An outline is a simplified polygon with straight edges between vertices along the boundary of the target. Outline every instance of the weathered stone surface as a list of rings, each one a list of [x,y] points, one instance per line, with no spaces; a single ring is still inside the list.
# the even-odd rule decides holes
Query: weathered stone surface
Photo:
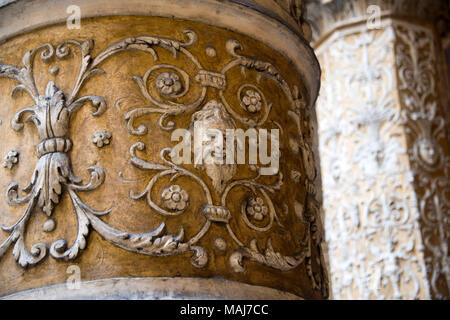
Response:
[[[255,26],[247,22],[248,27],[237,32],[223,28],[229,19],[210,24],[167,17],[119,16],[92,17],[81,20],[81,29],[74,31],[55,21],[37,30],[39,16],[28,21],[30,31],[15,35],[14,25],[1,26],[3,42],[0,46],[0,104],[1,134],[0,155],[15,149],[20,155],[19,161],[10,169],[0,171],[0,193],[6,194],[6,201],[0,202],[0,224],[7,226],[0,236],[0,295],[6,295],[23,290],[65,283],[74,267],[79,268],[82,281],[127,277],[169,277],[219,278],[286,291],[303,298],[325,298],[328,287],[321,255],[320,190],[314,153],[314,113],[311,107],[318,91],[318,66],[310,48],[288,27],[270,28],[291,35],[284,40],[252,37]],[[178,128],[189,129],[195,118],[210,120],[215,115],[214,124],[221,128],[280,129],[280,170],[273,176],[259,176],[257,171],[266,166],[235,165],[233,171],[219,166],[174,165],[167,154],[176,143],[171,141],[171,132]],[[233,5],[203,1],[227,12]],[[190,3],[184,1],[180,8],[189,15]],[[208,21],[201,2],[198,14]],[[294,62],[288,59],[299,55],[302,50],[307,53]],[[16,85],[20,85],[13,98],[10,94]],[[265,20],[263,13],[258,13],[255,19]]]

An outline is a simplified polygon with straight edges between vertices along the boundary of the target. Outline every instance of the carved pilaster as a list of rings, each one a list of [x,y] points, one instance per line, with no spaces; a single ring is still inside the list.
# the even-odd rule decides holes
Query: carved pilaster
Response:
[[[450,277],[448,252],[449,224],[449,153],[445,114],[445,81],[439,60],[439,32],[428,22],[431,17],[438,20],[448,12],[448,2],[440,1],[397,1],[331,1],[319,5],[318,0],[307,7],[313,27],[316,49],[323,73],[321,93],[317,103],[325,217],[325,229],[329,250],[331,286],[334,298],[389,299],[448,298]],[[379,23],[375,29],[369,19],[368,5],[378,5],[380,10]]]

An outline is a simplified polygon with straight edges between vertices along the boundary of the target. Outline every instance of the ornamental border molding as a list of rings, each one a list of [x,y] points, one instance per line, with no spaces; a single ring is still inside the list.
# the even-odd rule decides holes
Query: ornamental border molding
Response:
[[[128,277],[126,278],[114,278],[84,281],[80,281],[80,289],[74,290],[67,290],[67,284],[57,284],[49,286],[25,290],[1,297],[0,300],[26,300],[45,299],[49,300],[60,299],[125,299],[176,299],[246,299],[263,300],[267,299],[274,300],[303,300],[303,298],[290,293],[272,288],[228,280],[220,280],[211,278],[167,277]],[[130,287],[134,288],[132,292],[130,298]]]

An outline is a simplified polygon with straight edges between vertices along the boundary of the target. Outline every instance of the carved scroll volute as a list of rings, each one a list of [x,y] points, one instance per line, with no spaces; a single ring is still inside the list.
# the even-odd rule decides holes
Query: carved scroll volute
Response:
[[[274,65],[269,62],[236,52],[244,49],[241,43],[233,38],[225,41],[230,60],[219,70],[204,70],[198,61],[181,49],[199,68],[194,78],[204,90],[198,100],[183,106],[175,99],[186,93],[181,89],[189,86],[183,71],[173,67],[173,72],[162,71],[154,76],[157,90],[156,94],[147,88],[149,74],[158,71],[159,67],[172,68],[166,63],[150,67],[142,77],[136,76],[138,86],[149,105],[134,107],[125,116],[130,134],[136,136],[148,135],[147,126],[141,125],[136,128],[134,124],[138,118],[144,119],[147,114],[161,114],[156,130],[167,131],[188,129],[188,134],[183,135],[183,140],[192,138],[193,167],[174,163],[170,156],[175,149],[168,146],[161,149],[159,160],[150,153],[148,161],[135,153],[144,150],[146,143],[139,142],[130,147],[131,163],[139,169],[148,171],[150,175],[147,186],[138,195],[132,190],[131,197],[136,200],[146,199],[150,208],[159,214],[168,217],[193,214],[190,204],[195,200],[186,191],[178,178],[185,177],[201,187],[206,197],[202,211],[207,220],[196,234],[187,241],[192,244],[202,241],[205,235],[210,234],[211,224],[224,228],[231,240],[233,251],[228,257],[228,264],[236,274],[247,274],[246,260],[282,271],[294,270],[303,264],[312,289],[327,297],[327,285],[320,260],[313,260],[312,255],[320,255],[321,232],[320,215],[320,206],[315,199],[316,193],[316,174],[311,145],[313,132],[305,130],[303,122],[312,121],[311,116],[298,86],[290,86]],[[290,132],[297,144],[293,157],[294,174],[281,167],[273,171],[269,179],[263,177],[261,164],[207,163],[218,154],[225,155],[226,141],[212,149],[214,138],[221,135],[226,138],[228,130],[254,130],[258,135],[258,130],[268,128],[281,133],[269,143],[274,144],[285,138],[286,131]],[[292,255],[283,254],[286,243],[280,240],[279,234],[291,232],[294,227],[282,224],[292,218],[303,232],[300,239],[296,239],[290,244]],[[309,195],[298,196],[292,189],[296,199],[280,199],[281,190],[289,192],[287,183],[304,185]],[[170,177],[170,185],[164,188],[161,195],[162,204],[154,194],[155,186],[163,181],[166,176]],[[178,116],[184,114],[191,115],[187,128],[178,124]],[[269,101],[266,96],[275,91],[284,97],[279,100]],[[214,56],[209,46],[206,50],[208,56]],[[221,97],[205,101],[206,96]],[[271,156],[281,158],[279,150]],[[223,245],[224,239],[219,237],[217,241]],[[290,200],[300,204],[295,207]],[[278,111],[273,110],[276,101]]]
[[[58,89],[56,76],[45,85],[45,93],[40,96],[32,78],[32,64],[22,70],[0,63],[0,77],[14,78],[33,98],[35,105],[20,110],[13,120],[13,130],[21,130],[30,120],[37,129],[39,143],[36,147],[37,160],[28,188],[21,190],[18,183],[10,183],[6,196],[9,205],[24,206],[24,214],[15,224],[3,228],[8,237],[0,246],[0,259],[12,248],[14,259],[23,267],[34,266],[50,255],[53,259],[78,263],[80,255],[90,260],[96,237],[88,236],[93,229],[103,240],[98,246],[114,259],[111,274],[136,263],[136,273],[162,275],[204,274],[231,275],[230,279],[246,282],[251,272],[273,272],[291,277],[293,269],[302,271],[302,282],[312,290],[314,297],[326,297],[326,283],[322,280],[320,259],[316,259],[321,227],[318,221],[320,206],[316,200],[313,185],[316,176],[309,135],[302,124],[308,111],[298,88],[303,86],[284,67],[282,72],[271,62],[256,58],[258,51],[234,39],[233,33],[223,30],[224,36],[215,40],[215,47],[205,45],[205,35],[186,28],[169,38],[151,34],[127,37],[110,44],[94,56],[92,39],[81,42],[66,39],[55,48],[51,44],[46,47],[56,62],[62,59],[74,59],[78,55],[69,55],[69,47],[76,47],[83,61],[71,93]],[[261,172],[268,164],[215,163],[215,154],[226,154],[227,130],[268,130],[268,157],[271,152],[269,145],[279,143],[283,149],[288,132],[297,143],[296,151],[280,150],[271,154],[282,162],[294,161],[266,176]],[[176,143],[170,136],[180,128],[193,139],[198,132],[211,130],[221,134],[224,139],[222,149],[207,149],[214,144],[207,140],[200,141],[202,163],[197,163],[194,139],[191,164],[175,162],[172,156]],[[73,232],[73,242],[61,238],[48,243],[40,242],[27,249],[25,242],[29,218],[41,210],[45,215],[44,232],[53,232],[70,213],[63,206],[71,208],[76,218],[76,224],[65,227]],[[104,81],[102,68],[109,72],[128,55],[133,57],[116,76],[124,82]],[[91,179],[84,185],[75,175],[71,165],[74,158],[75,169],[85,163]],[[95,118],[73,115],[87,102],[94,107]],[[93,84],[85,90],[105,94],[105,98],[94,96],[77,97],[86,83]],[[19,153],[11,153],[8,160],[12,165]],[[95,211],[87,203],[110,210]],[[116,267],[122,256],[130,260]],[[283,196],[282,189],[287,191],[292,198]],[[272,139],[271,130],[279,132]],[[227,50],[218,53],[219,45]],[[197,53],[204,47],[206,55]],[[106,100],[115,104],[107,108]],[[217,58],[221,63],[210,63]],[[154,256],[146,261],[143,256]]]

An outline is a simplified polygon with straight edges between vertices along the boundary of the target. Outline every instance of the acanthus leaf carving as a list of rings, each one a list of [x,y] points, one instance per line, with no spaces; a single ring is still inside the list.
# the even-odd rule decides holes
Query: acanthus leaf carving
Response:
[[[268,232],[273,226],[274,221],[283,228],[270,195],[280,190],[283,183],[283,175],[280,171],[276,176],[277,180],[270,185],[261,181],[260,167],[256,165],[248,166],[253,176],[246,179],[235,179],[236,165],[231,164],[221,165],[205,163],[193,167],[198,170],[205,170],[213,188],[197,174],[169,160],[168,155],[175,151],[169,147],[163,148],[160,153],[160,161],[156,162],[144,160],[136,155],[136,150],[143,151],[145,147],[144,143],[138,142],[130,147],[131,164],[140,169],[152,172],[152,176],[143,191],[137,194],[132,191],[130,195],[133,200],[145,199],[152,211],[165,216],[177,216],[189,211],[180,199],[191,197],[181,195],[182,187],[175,183],[178,178],[187,176],[200,186],[206,199],[202,212],[206,219],[197,233],[187,242],[194,246],[208,231],[212,222],[224,226],[239,249],[232,253],[229,258],[230,266],[237,272],[244,272],[243,258],[283,271],[292,270],[305,262],[307,275],[313,283],[313,288],[322,292],[324,296],[328,296],[326,280],[322,280],[323,274],[315,273],[311,264],[313,247],[319,246],[321,239],[316,234],[321,228],[320,222],[312,217],[319,214],[318,210],[308,208],[307,219],[303,221],[307,230],[301,243],[298,253],[290,256],[275,251],[269,237],[264,254],[259,251],[254,240],[247,246],[239,239],[230,224],[230,220],[239,218],[227,206],[227,198],[235,187],[246,188],[251,194],[248,199],[255,198],[259,207],[253,209],[266,208],[263,215],[253,214],[263,222],[256,224],[249,219],[246,209],[242,209],[240,217],[247,227],[258,232]],[[260,128],[268,123],[273,123],[282,130],[281,125],[268,120],[273,104],[266,100],[264,93],[259,87],[249,83],[242,84],[237,92],[237,99],[242,109],[248,113],[248,117],[242,116],[227,100],[224,93],[227,89],[227,72],[236,67],[240,68],[244,80],[246,71],[256,71],[258,84],[264,79],[279,87],[290,104],[288,113],[293,120],[300,142],[298,152],[304,154],[303,162],[309,180],[305,182],[311,194],[308,201],[314,201],[316,172],[310,143],[312,132],[304,133],[304,122],[313,120],[303,116],[303,112],[308,113],[305,102],[296,86],[292,90],[279,72],[271,63],[252,57],[238,54],[235,50],[243,50],[242,45],[237,40],[229,39],[225,45],[232,59],[218,72],[204,69],[196,59],[185,50],[179,50],[190,59],[198,70],[195,79],[202,86],[200,97],[193,102],[175,103],[170,95],[161,93],[159,98],[152,96],[148,86],[149,75],[156,71],[162,72],[156,76],[156,92],[164,89],[168,93],[171,89],[165,86],[174,85],[175,81],[180,81],[183,91],[176,90],[177,97],[185,97],[189,88],[189,77],[184,70],[166,63],[158,63],[148,69],[143,77],[137,76],[133,77],[149,106],[134,108],[125,115],[128,131],[131,135],[141,136],[147,133],[147,125],[141,124],[136,128],[134,124],[135,120],[147,114],[156,113],[162,114],[158,122],[160,129],[166,131],[176,130],[175,121],[165,123],[166,117],[192,114],[189,129],[191,136],[194,132],[194,124],[200,123],[203,129],[213,128],[225,132],[226,129],[236,129],[241,125],[247,128]],[[171,185],[163,190],[161,197],[163,205],[159,205],[152,197],[152,191],[158,180],[169,175]],[[220,97],[220,101],[210,100],[204,103],[207,90],[214,90]],[[220,196],[220,203],[214,203],[213,192]],[[166,74],[168,69],[172,69],[178,76]],[[158,83],[163,77],[168,79],[167,84]],[[314,234],[314,244],[309,241],[310,233]],[[323,263],[319,262],[321,268],[323,273]]]
[[[9,205],[27,205],[25,212],[15,225],[2,228],[11,234],[0,246],[0,258],[14,242],[13,255],[21,266],[35,265],[49,253],[54,259],[73,260],[87,247],[87,237],[92,229],[105,240],[123,249],[139,254],[159,256],[193,253],[191,262],[194,267],[204,268],[208,261],[207,251],[198,244],[213,223],[222,225],[239,249],[230,256],[230,263],[236,271],[243,270],[243,258],[283,271],[291,270],[304,263],[314,289],[319,290],[326,296],[326,283],[317,281],[311,262],[313,249],[320,241],[315,238],[311,243],[310,236],[322,227],[313,217],[320,213],[306,204],[309,211],[304,213],[306,230],[297,253],[293,255],[285,255],[272,248],[271,237],[266,238],[266,249],[262,254],[253,240],[247,245],[239,239],[229,223],[231,219],[242,219],[244,225],[257,232],[269,232],[275,223],[284,229],[271,196],[283,187],[283,174],[279,171],[271,184],[261,179],[260,166],[254,165],[248,169],[252,172],[249,178],[235,179],[236,165],[218,166],[206,164],[202,167],[211,181],[204,181],[196,172],[187,169],[170,161],[167,156],[174,150],[169,147],[161,149],[159,162],[147,161],[136,155],[136,151],[143,151],[146,145],[140,141],[130,146],[131,164],[141,170],[152,172],[152,176],[144,190],[138,194],[131,192],[130,197],[135,200],[145,198],[152,211],[167,217],[176,217],[190,210],[190,196],[176,180],[181,177],[190,179],[200,186],[205,198],[202,210],[204,219],[197,233],[186,241],[183,226],[177,235],[166,234],[164,222],[151,232],[133,233],[116,229],[98,217],[113,212],[113,208],[103,211],[96,211],[82,201],[77,193],[94,191],[104,183],[105,173],[100,167],[90,167],[91,179],[85,186],[73,173],[69,154],[73,141],[68,137],[71,116],[89,102],[94,109],[93,116],[101,116],[107,109],[106,101],[100,96],[77,96],[83,85],[94,75],[105,73],[98,67],[107,59],[117,53],[129,50],[140,50],[152,55],[155,62],[143,76],[132,77],[149,105],[131,110],[125,116],[129,133],[136,136],[146,135],[148,127],[142,124],[135,128],[135,120],[147,114],[160,114],[158,125],[161,130],[170,131],[175,129],[176,123],[168,118],[191,114],[193,121],[201,119],[207,127],[212,124],[220,129],[253,128],[274,125],[282,131],[281,125],[269,118],[273,104],[267,100],[258,84],[266,80],[281,89],[290,105],[289,113],[297,130],[300,151],[304,156],[300,164],[305,167],[307,178],[297,177],[310,187],[306,201],[314,201],[316,175],[310,141],[311,137],[304,133],[304,111],[309,112],[297,87],[292,90],[281,74],[271,63],[253,57],[237,54],[244,47],[236,40],[230,40],[225,44],[232,60],[219,71],[205,70],[188,48],[196,43],[197,35],[191,30],[185,28],[186,42],[154,36],[129,37],[111,45],[94,57],[90,55],[94,44],[91,39],[81,42],[70,40],[61,43],[55,48],[49,43],[26,53],[23,59],[24,68],[20,69],[0,63],[0,76],[14,79],[20,83],[14,91],[24,90],[32,97],[36,105],[22,109],[13,117],[12,126],[17,132],[23,128],[22,119],[26,116],[35,124],[41,141],[37,148],[38,160],[25,196],[19,196],[18,183],[11,183],[6,194]],[[35,207],[39,207],[47,216],[51,216],[65,191],[70,198],[77,218],[78,228],[76,239],[70,246],[65,239],[56,240],[50,247],[43,243],[33,245],[29,253],[24,243],[26,224]],[[81,66],[72,92],[68,94],[60,90],[54,82],[48,82],[44,96],[38,94],[33,75],[33,58],[42,49],[41,59],[46,63],[55,56],[59,59],[68,58],[72,45],[81,51]],[[246,72],[257,72],[257,85],[246,83],[238,89],[237,100],[247,115],[243,117],[227,100],[224,93],[227,89],[227,71],[239,67],[244,78]],[[253,206],[253,217],[263,224],[251,222],[246,212],[232,212],[227,206],[227,199],[236,186],[245,189],[249,198],[258,199]],[[184,69],[165,63],[160,63],[157,48],[162,48],[171,52],[175,60],[181,53],[196,67],[195,83]],[[161,195],[162,206],[152,199],[152,188],[161,177],[169,177],[171,183]],[[193,101],[182,103],[172,100],[186,97],[192,83],[201,87],[199,95]],[[158,97],[152,96],[153,90],[149,90],[148,81],[156,72],[160,73],[154,84]],[[215,90],[220,99],[204,103],[208,90]],[[104,135],[93,142],[98,146],[107,144],[108,136]],[[45,229],[51,231],[55,227],[50,222]],[[284,213],[289,212],[286,205]],[[263,213],[257,214],[261,208]]]

